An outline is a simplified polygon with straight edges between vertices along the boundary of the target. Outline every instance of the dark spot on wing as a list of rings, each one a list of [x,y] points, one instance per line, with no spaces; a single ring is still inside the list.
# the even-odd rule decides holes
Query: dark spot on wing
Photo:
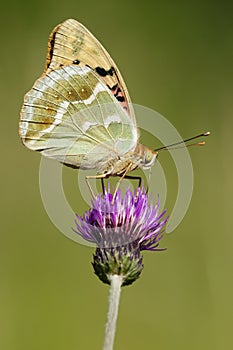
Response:
[[[98,74],[102,77],[104,77],[108,75],[113,76],[113,75],[115,71],[113,67],[112,67],[108,70],[103,69],[105,68],[100,67],[96,67],[95,69]]]
[[[125,100],[124,96],[116,96],[116,99],[120,102],[124,102]]]
[[[120,102],[125,102],[125,98],[123,94],[122,90],[118,83],[116,84],[115,85],[111,87],[108,84],[108,87],[111,91],[116,99]]]
[[[50,49],[49,53],[50,61],[48,65],[48,67],[52,59],[54,47],[55,40],[56,34],[56,32],[54,32],[51,40],[50,41]]]
[[[26,122],[32,124],[46,124],[51,125],[51,122],[42,121],[32,120],[23,120],[23,119],[20,121]]]
[[[114,76],[112,75],[116,72],[115,71],[114,67],[111,67],[108,72],[109,75],[112,76]]]
[[[79,65],[80,63],[81,62],[77,59],[76,58],[73,62],[73,64]]]
[[[118,83],[116,84],[111,88],[109,89],[113,90],[116,90],[118,86]]]
[[[120,94],[118,93],[121,93],[121,88],[120,90],[119,86],[114,94],[115,98],[116,97]]]

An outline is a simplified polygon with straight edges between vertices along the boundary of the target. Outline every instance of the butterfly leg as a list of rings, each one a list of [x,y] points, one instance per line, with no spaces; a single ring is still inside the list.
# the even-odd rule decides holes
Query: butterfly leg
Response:
[[[105,188],[104,183],[104,179],[102,176],[101,181],[101,183],[103,195],[105,194]]]
[[[141,187],[142,179],[140,176],[136,176],[126,175],[125,178],[129,179],[138,180],[138,188],[140,188]],[[136,197],[137,199],[138,196],[138,192],[137,190]],[[148,192],[148,188],[147,186],[147,190]]]
[[[137,180],[138,182],[138,187],[142,186],[141,185],[142,179],[140,176],[137,176],[125,175],[124,178],[127,179]]]
[[[136,176],[126,175],[125,178],[129,179],[138,180],[138,187],[141,187],[142,179],[140,176]],[[146,194],[148,194],[150,184],[151,176],[151,168],[150,170],[147,183],[146,188]]]
[[[120,178],[116,185],[116,186],[113,196],[112,202],[113,204],[116,195],[116,191],[117,192],[122,181],[127,175],[128,172],[132,165],[132,163],[129,163],[129,164],[126,169],[122,176]]]
[[[86,182],[91,194],[91,195],[94,200],[95,196],[93,190],[90,184],[89,179],[101,179],[101,181],[103,193],[104,195],[104,184],[103,180],[106,176],[105,174],[101,174],[101,175],[86,176],[85,178]]]

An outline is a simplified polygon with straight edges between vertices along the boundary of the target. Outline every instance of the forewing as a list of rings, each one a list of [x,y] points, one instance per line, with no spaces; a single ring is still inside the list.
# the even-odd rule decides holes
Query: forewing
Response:
[[[114,96],[122,105],[127,111],[134,123],[136,124],[134,112],[130,100],[127,88],[121,75],[115,63],[108,53],[96,38],[80,23],[73,19],[69,19],[54,28],[49,38],[48,47],[47,59],[45,71],[46,74],[51,71],[67,65],[76,64],[80,66],[88,66],[95,70],[100,77],[105,83]]]
[[[134,149],[137,143],[137,130],[132,120],[122,106],[114,97],[97,73],[90,68],[86,67],[72,65],[62,67],[52,71],[36,81],[33,87],[25,96],[24,102],[21,113],[20,128],[20,135],[25,145],[29,148],[40,152],[44,155],[75,167],[79,167],[84,169],[91,168],[97,168],[99,163],[107,162],[123,155],[130,150]]]

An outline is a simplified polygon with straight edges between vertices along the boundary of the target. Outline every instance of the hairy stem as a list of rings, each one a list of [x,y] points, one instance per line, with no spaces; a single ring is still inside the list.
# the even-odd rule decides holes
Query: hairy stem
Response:
[[[111,281],[109,299],[109,307],[105,332],[105,337],[104,341],[103,350],[113,350],[114,339],[116,330],[116,324],[118,313],[120,296],[121,290],[122,280],[123,280],[122,276],[116,275],[111,275],[109,277]]]

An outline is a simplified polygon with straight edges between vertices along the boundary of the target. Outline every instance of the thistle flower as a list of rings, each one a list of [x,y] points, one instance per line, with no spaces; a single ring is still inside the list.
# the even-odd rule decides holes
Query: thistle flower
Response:
[[[93,201],[90,209],[81,217],[76,214],[76,228],[74,231],[84,239],[90,242],[95,243],[97,247],[94,256],[93,267],[96,274],[104,283],[110,284],[111,280],[110,276],[117,275],[122,276],[122,285],[127,285],[133,283],[140,275],[143,268],[141,251],[146,250],[152,251],[165,250],[158,248],[159,242],[162,237],[163,229],[168,219],[165,215],[166,211],[159,214],[160,206],[160,201],[154,206],[149,200],[145,189],[137,188],[133,194],[129,188],[123,196],[121,190],[117,191],[113,201],[113,196],[108,188],[104,194],[99,194]]]

